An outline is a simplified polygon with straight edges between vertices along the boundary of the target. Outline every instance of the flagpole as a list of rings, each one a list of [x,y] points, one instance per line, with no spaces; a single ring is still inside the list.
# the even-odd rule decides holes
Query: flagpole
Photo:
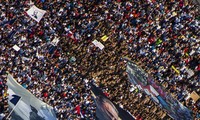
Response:
[[[8,115],[6,118],[7,119],[8,119],[14,110],[17,106],[20,100],[21,100],[21,96],[19,100],[12,110]]]
[[[91,91],[91,95],[96,99],[96,95],[94,94],[92,90],[89,91]]]
[[[84,117],[81,111],[80,112],[81,118],[85,118]]]
[[[7,1],[5,6],[6,10],[6,17],[9,21],[8,12],[8,3],[7,5],[8,1]]]

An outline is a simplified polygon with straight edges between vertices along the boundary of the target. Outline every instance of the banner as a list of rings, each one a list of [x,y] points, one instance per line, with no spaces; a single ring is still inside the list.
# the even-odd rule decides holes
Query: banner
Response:
[[[56,120],[56,116],[53,110],[53,108],[45,103],[38,99],[32,94],[15,81],[12,75],[8,74],[7,79],[8,92],[9,96],[9,102],[8,100],[9,108],[10,106],[13,110],[10,112],[12,113],[11,115],[12,119],[17,120]]]
[[[27,12],[27,13],[30,17],[38,22],[40,22],[40,21],[46,12],[47,11],[37,8],[34,4]]]
[[[192,120],[191,111],[186,107],[182,105],[179,101],[175,99],[169,94],[167,94],[167,93],[162,86],[154,82],[154,80],[146,73],[136,65],[130,61],[131,60],[125,59],[128,61],[126,70],[128,74],[128,77],[131,83],[138,86],[143,91],[148,95],[151,96],[152,100],[159,105],[166,111],[167,111],[168,115],[172,117],[173,119],[178,120]]]
[[[99,120],[135,120],[135,117],[134,117],[128,112],[123,109],[114,103],[111,102],[99,88],[92,84],[91,85],[91,90],[95,99],[96,107],[96,115],[98,119]]]

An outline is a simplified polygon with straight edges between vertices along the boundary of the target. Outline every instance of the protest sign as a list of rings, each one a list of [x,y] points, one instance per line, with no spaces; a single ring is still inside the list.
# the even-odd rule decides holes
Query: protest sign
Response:
[[[34,4],[27,12],[27,13],[30,17],[38,22],[40,22],[40,21],[46,12],[47,11],[37,8]]]
[[[95,39],[92,43],[97,47],[98,47],[102,50],[105,46],[100,42],[96,40]]]
[[[60,40],[56,37],[52,40],[51,44],[55,46],[57,46],[57,45]]]
[[[194,101],[194,102],[198,101],[199,98],[200,100],[200,96],[194,91],[190,94],[190,96]]]
[[[14,50],[19,51],[21,49],[16,45],[14,45],[13,48]]]

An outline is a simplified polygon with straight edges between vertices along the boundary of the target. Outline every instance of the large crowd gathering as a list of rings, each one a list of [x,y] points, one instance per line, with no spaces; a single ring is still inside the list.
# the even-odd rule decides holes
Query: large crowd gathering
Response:
[[[11,73],[18,82],[38,98],[53,107],[59,120],[77,120],[82,119],[91,120],[95,120],[95,106],[94,99],[91,95],[89,83],[92,82],[99,86],[110,99],[113,102],[127,110],[138,119],[143,119],[148,120],[153,119],[157,120],[162,119],[171,119],[164,110],[154,103],[150,98],[129,82],[126,71],[126,62],[121,58],[128,57],[152,76],[156,82],[162,84],[171,95],[192,111],[192,115],[194,119],[200,119],[200,100],[195,101],[187,96],[194,91],[200,95],[200,14],[198,6],[187,0],[33,0],[32,2],[39,8],[47,11],[41,21],[38,23],[29,17],[25,12],[30,8],[31,4],[30,0],[0,0],[0,93],[0,118],[4,120],[9,113],[7,89],[6,83],[7,79],[7,72]],[[96,39],[101,42],[105,47],[102,51],[91,42]],[[13,49],[14,44],[20,47],[19,52]],[[51,42],[56,38],[60,40],[56,45]],[[102,42],[101,38],[106,35],[108,39]]]

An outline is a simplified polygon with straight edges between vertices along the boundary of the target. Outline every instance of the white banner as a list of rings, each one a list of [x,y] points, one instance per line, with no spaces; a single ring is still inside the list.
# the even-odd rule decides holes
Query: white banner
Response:
[[[38,8],[34,5],[27,11],[27,13],[30,17],[38,22],[42,19],[43,15],[47,12],[46,11]]]
[[[22,120],[56,120],[56,116],[53,110],[53,108],[45,103],[38,99],[32,94],[15,81],[15,79],[11,76],[13,75],[8,74],[7,79],[8,90],[9,98],[8,104],[13,110],[12,114],[11,115],[13,119]]]

